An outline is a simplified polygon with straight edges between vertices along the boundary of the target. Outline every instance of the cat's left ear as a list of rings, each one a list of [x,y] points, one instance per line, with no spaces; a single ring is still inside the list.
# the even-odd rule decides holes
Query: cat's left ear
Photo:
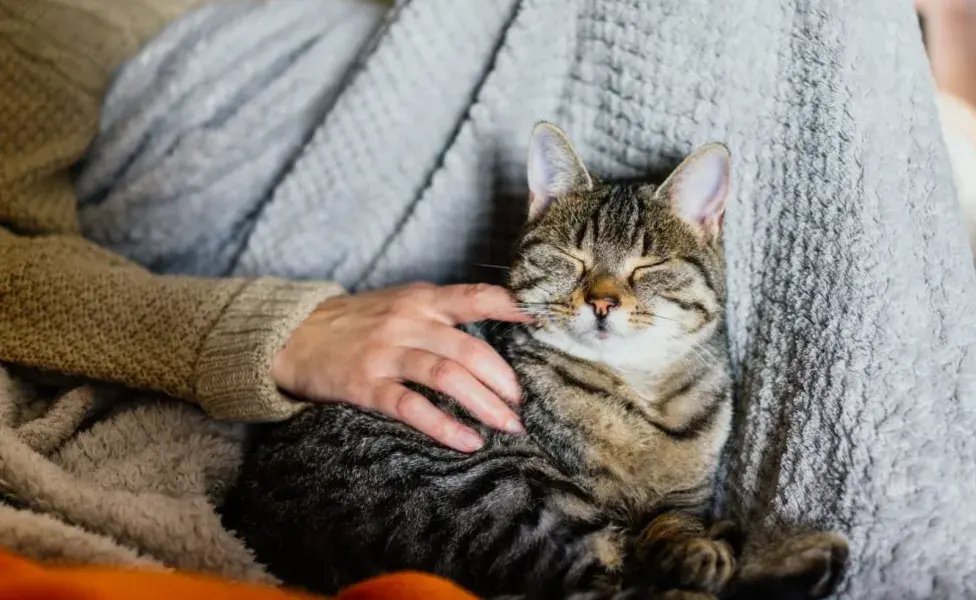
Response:
[[[664,193],[674,212],[692,227],[710,237],[716,236],[721,233],[726,204],[729,195],[730,183],[731,156],[727,147],[719,143],[709,143],[697,149],[679,165],[660,188],[660,193]]]

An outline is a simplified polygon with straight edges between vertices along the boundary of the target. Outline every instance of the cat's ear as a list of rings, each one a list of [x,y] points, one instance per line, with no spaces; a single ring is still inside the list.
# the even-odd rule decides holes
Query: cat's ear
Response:
[[[699,231],[708,236],[716,236],[721,232],[725,210],[730,188],[731,155],[728,149],[721,143],[709,143],[697,149],[681,163],[660,188],[660,193],[664,194],[676,214]]]
[[[556,126],[545,122],[540,122],[533,129],[529,146],[527,172],[530,193],[529,212],[529,221],[540,217],[555,199],[575,191],[587,190],[592,187],[592,180],[566,134]]]

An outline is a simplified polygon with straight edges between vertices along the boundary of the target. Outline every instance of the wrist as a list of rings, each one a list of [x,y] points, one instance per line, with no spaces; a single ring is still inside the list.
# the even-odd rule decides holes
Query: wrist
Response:
[[[283,369],[286,375],[290,362],[282,351],[297,328],[325,299],[345,293],[337,284],[310,282],[295,282],[263,277],[248,283],[227,307],[200,350],[195,380],[195,395],[198,401],[211,416],[220,419],[251,421],[281,420],[294,414],[303,407],[280,392],[276,375]]]

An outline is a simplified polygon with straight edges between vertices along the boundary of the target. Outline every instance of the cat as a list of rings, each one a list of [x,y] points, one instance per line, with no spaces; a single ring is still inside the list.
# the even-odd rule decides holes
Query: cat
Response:
[[[338,403],[308,409],[288,423],[265,426],[254,438],[241,473],[222,510],[225,525],[240,535],[277,578],[325,595],[365,578],[393,570],[421,570],[446,576],[483,597],[509,595],[532,598],[671,598],[762,597],[764,588],[801,597],[825,595],[835,583],[847,554],[845,541],[829,533],[800,538],[773,564],[753,568],[736,581],[737,530],[725,524],[706,526],[718,460],[731,428],[731,378],[724,320],[725,282],[721,229],[730,186],[730,154],[722,144],[706,144],[684,160],[662,185],[605,183],[590,175],[564,131],[543,121],[532,132],[528,154],[529,216],[509,273],[509,289],[534,321],[531,325],[477,324],[469,330],[489,341],[515,369],[525,394],[520,410],[527,434],[517,435],[493,431],[477,423],[450,399],[423,389],[441,408],[480,432],[487,442],[478,453],[464,454],[445,448],[397,421]]]

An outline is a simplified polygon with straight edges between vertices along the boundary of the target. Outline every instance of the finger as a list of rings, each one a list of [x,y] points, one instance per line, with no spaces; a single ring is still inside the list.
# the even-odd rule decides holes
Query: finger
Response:
[[[463,452],[473,452],[481,448],[484,442],[477,433],[444,414],[422,395],[392,381],[378,388],[374,396],[373,408],[392,418],[399,420],[447,446]]]
[[[433,305],[434,310],[448,320],[450,325],[474,322],[489,319],[512,322],[530,322],[531,318],[518,309],[517,305],[507,290],[501,287],[485,284],[461,284],[440,287],[436,290]]]
[[[452,327],[433,325],[434,329],[418,332],[401,343],[412,348],[421,349],[457,362],[475,377],[489,387],[496,394],[511,403],[516,404],[521,401],[521,390],[514,371],[492,346],[485,341]]]
[[[486,387],[457,362],[422,350],[409,349],[404,351],[400,364],[401,378],[420,384],[449,396],[466,408],[474,416],[487,425],[495,428],[513,433],[520,433],[524,430],[518,418],[498,396]]]

